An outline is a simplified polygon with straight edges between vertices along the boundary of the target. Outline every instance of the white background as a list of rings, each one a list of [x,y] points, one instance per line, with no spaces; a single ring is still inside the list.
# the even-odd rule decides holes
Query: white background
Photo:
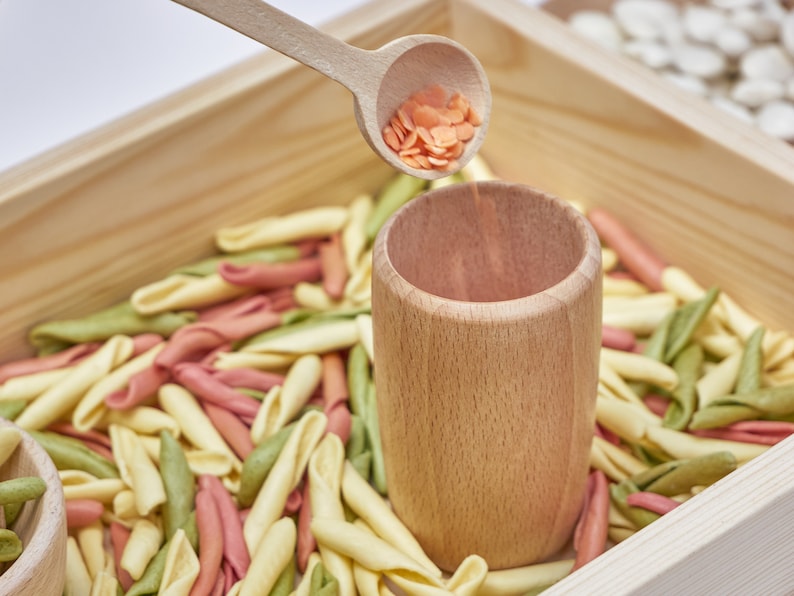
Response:
[[[266,51],[263,46],[170,0],[0,0],[0,172],[12,166],[227,67],[258,52]],[[368,0],[270,0],[271,4],[311,24],[320,25],[363,4]],[[523,0],[528,3],[536,3],[541,0]]]

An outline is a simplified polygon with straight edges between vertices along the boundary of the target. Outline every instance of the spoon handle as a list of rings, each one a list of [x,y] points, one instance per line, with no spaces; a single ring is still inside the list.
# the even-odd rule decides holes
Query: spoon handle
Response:
[[[173,0],[173,1],[208,17],[303,64],[340,83],[356,94],[375,64],[367,57],[368,52],[350,45],[319,30],[261,0]]]

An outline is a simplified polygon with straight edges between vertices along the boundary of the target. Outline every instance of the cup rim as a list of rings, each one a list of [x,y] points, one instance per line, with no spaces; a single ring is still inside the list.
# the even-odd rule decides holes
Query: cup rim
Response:
[[[373,248],[373,276],[379,274],[390,280],[391,290],[404,297],[410,296],[417,305],[428,310],[456,317],[469,318],[485,313],[490,317],[497,315],[501,318],[527,317],[527,311],[536,310],[539,314],[573,301],[597,280],[600,281],[601,269],[601,244],[596,232],[585,215],[568,202],[561,199],[557,196],[530,185],[499,180],[463,182],[427,191],[410,200],[389,217],[377,234]],[[557,208],[564,211],[582,238],[582,255],[572,270],[556,283],[538,292],[525,296],[495,301],[469,301],[443,297],[418,287],[406,279],[397,269],[391,259],[388,248],[389,235],[396,221],[419,207],[422,202],[430,201],[439,196],[445,196],[459,188],[474,185],[481,190],[518,188],[538,199],[550,202]]]

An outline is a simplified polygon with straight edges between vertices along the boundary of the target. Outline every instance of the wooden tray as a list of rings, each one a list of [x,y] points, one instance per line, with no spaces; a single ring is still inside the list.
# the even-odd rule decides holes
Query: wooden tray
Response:
[[[577,37],[555,16],[511,0],[403,0],[376,0],[326,27],[329,32],[368,49],[406,33],[444,33],[467,45],[483,62],[493,86],[494,110],[483,153],[502,178],[537,186],[563,197],[614,210],[667,259],[689,270],[703,285],[718,284],[772,328],[794,329],[794,150],[688,96],[627,59],[612,55]],[[166,273],[175,266],[212,252],[212,231],[221,226],[317,204],[346,203],[358,192],[374,190],[391,175],[359,136],[352,115],[352,100],[346,90],[275,53],[264,54],[0,176],[0,362],[28,354],[25,331],[41,319],[81,315],[127,297],[133,289]],[[794,441],[786,441],[562,582],[548,593],[785,593],[793,584],[794,478],[785,465],[794,457]]]

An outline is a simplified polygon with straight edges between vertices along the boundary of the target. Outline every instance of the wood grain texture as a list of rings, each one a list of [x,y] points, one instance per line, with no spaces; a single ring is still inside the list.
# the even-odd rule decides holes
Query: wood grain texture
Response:
[[[601,311],[600,247],[595,232],[575,210],[558,199],[523,186],[500,182],[448,187],[428,193],[408,204],[383,227],[374,248],[372,306],[379,419],[391,505],[439,567],[453,571],[465,557],[476,552],[493,568],[507,568],[539,561],[557,552],[569,538],[580,509],[588,471],[597,382]]]
[[[39,476],[46,482],[47,490],[38,500],[27,502],[21,510],[14,527],[23,543],[23,553],[0,577],[0,596],[19,596],[23,595],[60,596],[63,590],[66,574],[66,542],[67,536],[65,508],[63,490],[58,473],[52,461],[42,447],[29,435],[23,432],[22,439],[13,454],[0,470],[0,479],[4,480],[26,476]],[[17,426],[4,419],[0,419],[0,427]]]

